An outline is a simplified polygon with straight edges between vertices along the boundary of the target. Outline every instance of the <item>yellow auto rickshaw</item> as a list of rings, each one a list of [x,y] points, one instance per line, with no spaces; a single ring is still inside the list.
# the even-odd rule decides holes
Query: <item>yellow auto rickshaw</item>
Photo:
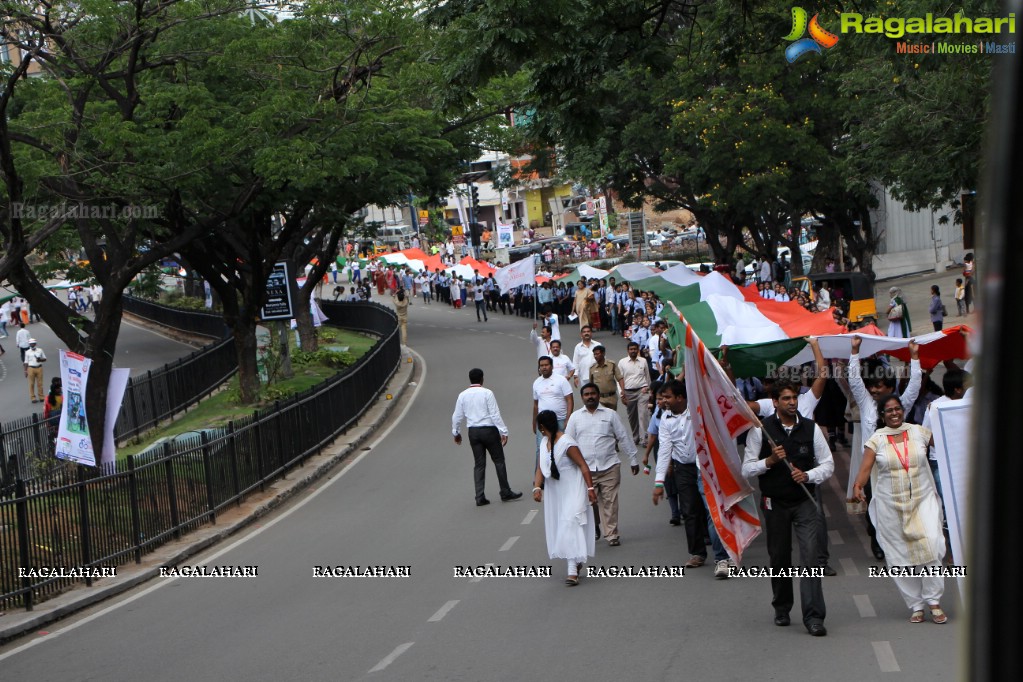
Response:
[[[848,319],[853,322],[876,321],[877,317],[873,286],[869,279],[862,272],[840,272],[826,273],[812,273],[808,276],[792,278],[792,286],[806,293],[812,300],[816,302],[816,292],[822,282],[827,282],[832,301],[843,300],[849,304]]]

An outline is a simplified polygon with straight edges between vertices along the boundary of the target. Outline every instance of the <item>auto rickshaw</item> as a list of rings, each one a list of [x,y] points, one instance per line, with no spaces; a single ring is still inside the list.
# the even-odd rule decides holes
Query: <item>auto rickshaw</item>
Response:
[[[849,304],[848,319],[852,322],[865,322],[876,321],[877,315],[873,286],[869,279],[862,272],[840,272],[826,273],[812,273],[808,276],[792,278],[792,286],[804,292],[816,301],[816,292],[821,282],[828,281],[832,300],[841,299]]]

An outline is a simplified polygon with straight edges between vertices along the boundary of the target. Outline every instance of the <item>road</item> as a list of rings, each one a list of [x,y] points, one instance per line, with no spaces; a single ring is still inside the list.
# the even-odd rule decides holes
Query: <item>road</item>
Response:
[[[947,579],[944,605],[951,623],[909,625],[909,614],[890,578],[867,578],[871,557],[860,517],[846,516],[843,496],[849,453],[839,451],[836,476],[825,492],[836,577],[824,578],[828,637],[812,639],[799,624],[798,605],[790,628],[774,627],[769,579],[714,580],[711,566],[691,570],[681,579],[584,578],[578,588],[564,586],[564,562],[546,558],[542,507],[529,499],[534,443],[528,428],[535,363],[527,319],[496,315],[487,323],[476,323],[473,311],[417,304],[411,309],[410,343],[426,362],[417,386],[389,428],[370,443],[364,455],[234,543],[196,560],[194,565],[258,565],[258,578],[159,578],[129,594],[55,625],[51,630],[0,648],[4,678],[35,680],[413,680],[664,680],[827,679],[831,680],[954,679],[960,660],[961,605],[955,584]],[[488,466],[489,507],[474,506],[471,452],[453,445],[449,429],[452,406],[472,366],[483,367],[512,433],[507,451],[513,487],[526,493],[520,502],[499,503],[492,466]],[[620,548],[599,543],[591,566],[681,565],[686,559],[683,529],[668,525],[668,507],[650,504],[651,477],[626,475],[622,484]],[[553,566],[551,578],[454,578],[454,566],[491,564]],[[313,578],[314,566],[410,566],[409,578]],[[745,555],[746,566],[767,565],[766,545],[759,537]],[[626,355],[623,340],[599,333],[613,360]],[[565,325],[566,346],[577,331]]]
[[[116,367],[130,367],[133,376],[162,366],[194,351],[193,347],[127,321],[123,321],[119,337],[116,355]],[[25,377],[19,351],[15,343],[16,328],[8,327],[9,338],[1,340],[7,353],[0,360],[0,421],[5,422],[29,416],[34,413],[42,414],[42,404],[31,404],[27,381]],[[59,360],[58,351],[65,346],[44,323],[32,323],[28,328],[49,359],[44,366],[44,390],[48,390],[51,378],[59,374]]]

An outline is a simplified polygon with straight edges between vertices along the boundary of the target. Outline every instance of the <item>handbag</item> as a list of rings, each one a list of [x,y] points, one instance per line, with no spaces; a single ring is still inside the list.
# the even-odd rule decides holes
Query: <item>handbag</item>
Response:
[[[888,314],[888,320],[893,321],[897,321],[903,319],[903,308],[902,304],[896,304]]]
[[[947,317],[948,313],[945,305],[943,304],[942,303],[941,309],[942,317]]]

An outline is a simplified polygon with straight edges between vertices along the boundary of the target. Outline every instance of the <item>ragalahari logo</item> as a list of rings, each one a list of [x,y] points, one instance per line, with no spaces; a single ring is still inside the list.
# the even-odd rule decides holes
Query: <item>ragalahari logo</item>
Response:
[[[802,7],[792,7],[792,31],[783,39],[794,42],[785,49],[786,60],[790,63],[794,63],[803,56],[810,53],[822,54],[822,48],[829,49],[835,46],[839,40],[838,36],[821,27],[818,20],[819,15],[815,14],[807,23],[807,13]],[[802,37],[808,31],[810,37],[806,38]]]

